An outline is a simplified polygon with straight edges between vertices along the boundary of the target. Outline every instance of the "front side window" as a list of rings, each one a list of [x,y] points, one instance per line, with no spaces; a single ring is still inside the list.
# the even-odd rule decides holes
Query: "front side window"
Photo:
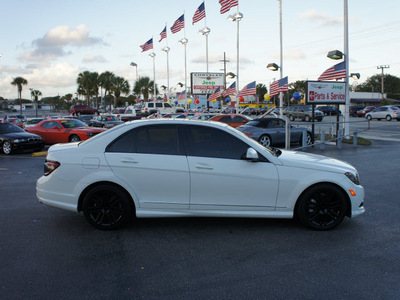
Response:
[[[62,129],[61,125],[57,122],[51,121],[47,122],[45,122],[40,126],[47,129],[53,129],[55,127],[59,128],[57,129]]]
[[[189,157],[190,156],[218,158],[233,159],[240,160],[249,147],[246,143],[228,133],[218,129],[204,126],[185,126],[185,140]]]
[[[163,104],[161,103],[156,103],[156,108],[162,108],[163,106]]]

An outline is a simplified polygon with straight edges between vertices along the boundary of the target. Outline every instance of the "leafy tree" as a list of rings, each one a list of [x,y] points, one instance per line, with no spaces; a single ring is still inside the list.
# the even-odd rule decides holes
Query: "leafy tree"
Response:
[[[137,80],[136,81],[134,86],[133,91],[136,95],[140,95],[143,94],[144,100],[144,101],[148,101],[149,95],[150,93],[154,94],[154,85],[153,81],[151,81],[149,77],[142,77]],[[156,91],[158,94],[158,90],[156,85]]]
[[[265,84],[262,84],[260,83],[256,85],[256,93],[258,96],[260,100],[260,101],[264,101],[264,96],[268,91],[268,90]]]
[[[20,112],[22,115],[22,95],[23,85],[27,85],[28,83],[28,82],[25,78],[21,77],[15,77],[11,83],[11,85],[17,86],[18,90],[18,93],[20,101]]]
[[[360,84],[353,84],[352,89],[356,92],[370,92],[381,93],[382,89],[382,74],[375,74],[374,76],[368,77],[366,81]],[[400,100],[400,78],[389,74],[384,74],[383,78],[384,80],[384,93],[387,93],[387,98],[392,99]]]
[[[112,80],[112,85],[111,89],[114,94],[114,107],[117,107],[117,101],[121,94],[121,93],[128,94],[129,94],[130,90],[129,82],[125,79],[122,77],[114,77],[113,82]]]
[[[79,73],[77,80],[78,88],[78,94],[80,89],[82,93],[84,90],[84,94],[86,95],[86,105],[89,105],[89,103],[92,87],[92,83],[91,72],[87,71],[83,71],[85,72]]]

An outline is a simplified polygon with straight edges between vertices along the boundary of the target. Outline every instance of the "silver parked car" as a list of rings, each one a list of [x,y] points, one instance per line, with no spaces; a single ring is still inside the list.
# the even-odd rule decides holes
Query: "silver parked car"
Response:
[[[275,146],[281,145],[285,143],[285,139],[286,133],[285,129],[286,125],[284,120],[279,118],[270,117],[266,118],[261,118],[250,121],[244,125],[237,127],[238,130],[244,133],[251,138],[257,141],[262,145],[266,147]],[[303,133],[306,132],[306,145],[311,144],[312,140],[311,132],[308,128],[298,127],[293,127],[293,125],[290,129],[290,139],[291,143],[297,143],[302,144],[303,138]]]
[[[395,119],[400,122],[400,108],[399,108],[395,106],[382,106],[377,108],[370,112],[366,113],[365,117],[369,120],[376,119],[378,120],[385,119],[388,121],[392,121],[390,120]]]

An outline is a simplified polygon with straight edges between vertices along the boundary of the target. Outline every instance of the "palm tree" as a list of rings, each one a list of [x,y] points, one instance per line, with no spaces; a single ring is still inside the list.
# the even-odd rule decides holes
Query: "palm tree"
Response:
[[[93,72],[91,73],[90,74],[91,88],[96,100],[95,101],[96,105],[95,105],[98,110],[98,96],[100,83],[99,76],[98,72]]]
[[[91,77],[91,72],[87,71],[83,71],[85,72],[79,73],[76,83],[77,81],[78,86],[78,90],[84,90],[85,92],[87,105],[89,105],[90,96],[92,88]]]
[[[129,94],[130,90],[130,86],[128,81],[122,77],[115,77],[113,81],[113,83],[111,89],[114,94],[114,107],[117,107],[117,101],[121,93],[128,94]]]
[[[22,114],[22,95],[23,85],[27,85],[28,83],[28,82],[25,78],[21,77],[15,77],[11,83],[11,85],[17,86],[18,90],[18,93],[20,101],[20,114]]]
[[[113,80],[115,77],[114,73],[110,72],[111,71],[107,71],[100,74],[99,79],[100,86],[105,89],[105,94],[103,95],[107,96],[107,92],[111,93],[111,89]]]
[[[263,84],[260,83],[256,85],[256,89],[258,97],[259,97],[259,101],[264,101],[264,96],[267,92],[268,91],[266,86],[267,85]]]
[[[42,95],[42,93],[38,90],[32,90],[31,88],[31,97],[33,97],[34,98],[35,106],[36,117],[38,117],[38,97]]]
[[[149,77],[140,77],[135,83],[135,85],[133,91],[134,93],[138,95],[143,94],[144,100],[145,101],[147,101],[150,93],[153,93],[154,88],[153,87],[153,81],[151,81]],[[157,91],[157,86],[156,89]]]

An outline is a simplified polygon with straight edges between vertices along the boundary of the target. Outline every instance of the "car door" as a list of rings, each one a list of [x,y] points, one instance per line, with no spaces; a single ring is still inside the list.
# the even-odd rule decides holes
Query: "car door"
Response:
[[[188,162],[183,148],[183,144],[181,140],[178,136],[178,127],[175,125],[148,125],[135,128],[121,136],[108,146],[105,153],[108,163],[117,177],[129,184],[136,196],[140,208],[155,209],[166,209],[175,210],[188,209],[189,205],[189,196],[190,186]]]
[[[268,131],[271,132],[271,137],[275,145],[276,144],[280,144],[285,143],[285,121],[284,121],[280,119],[272,119],[268,124]]]
[[[190,210],[275,210],[278,187],[278,175],[275,165],[260,156],[263,161],[257,162],[250,162],[242,159],[249,147],[246,143],[229,133],[220,129],[204,126],[188,125],[184,127],[186,149],[187,149],[190,174],[190,185],[191,189],[190,200]]]
[[[65,142],[62,139],[62,126],[56,121],[51,121],[51,120],[45,122],[41,124],[41,129],[39,129],[43,132],[42,136],[46,144],[53,144],[61,142]]]

